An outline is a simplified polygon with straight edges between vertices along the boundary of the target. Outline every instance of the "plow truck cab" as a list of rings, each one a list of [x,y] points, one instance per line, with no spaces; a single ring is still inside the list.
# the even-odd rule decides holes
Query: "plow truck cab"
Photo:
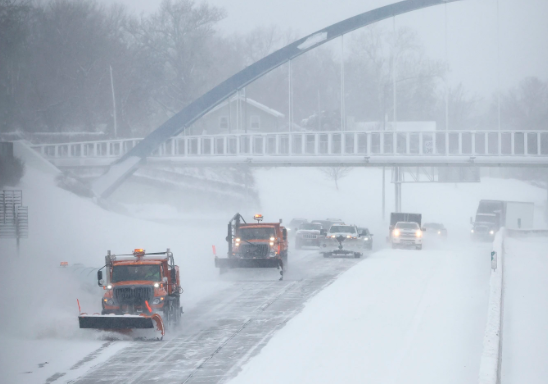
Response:
[[[178,325],[182,314],[182,308],[180,304],[180,296],[183,291],[180,284],[179,268],[174,262],[173,254],[168,248],[166,252],[147,253],[142,249],[135,249],[132,254],[115,255],[108,251],[105,261],[105,266],[97,272],[98,285],[103,287],[105,291],[102,300],[102,313],[90,315],[82,312],[79,317],[80,328],[87,328],[117,331],[127,333],[136,329],[151,329],[158,332],[157,338],[162,338],[167,327]]]
[[[281,225],[282,221],[271,223],[263,223],[263,215],[257,215],[253,216],[256,223],[247,223],[240,214],[236,214],[228,224],[228,234],[226,238],[228,245],[228,251],[227,258],[220,258],[215,255],[215,266],[223,273],[227,270],[233,268],[278,268],[280,271],[280,280],[282,280],[284,271],[288,261],[288,245],[287,230]]]

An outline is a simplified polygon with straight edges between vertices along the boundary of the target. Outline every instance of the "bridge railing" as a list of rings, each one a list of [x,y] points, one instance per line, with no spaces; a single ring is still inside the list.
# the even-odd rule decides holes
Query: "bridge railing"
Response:
[[[548,131],[465,131],[405,132],[391,131],[345,132],[261,133],[185,136],[172,138],[162,145],[152,156],[170,157],[191,156],[351,156],[381,156],[385,155],[412,156],[548,156]],[[46,157],[55,158],[88,157],[120,157],[143,139],[121,139],[117,140],[33,145],[32,147]]]

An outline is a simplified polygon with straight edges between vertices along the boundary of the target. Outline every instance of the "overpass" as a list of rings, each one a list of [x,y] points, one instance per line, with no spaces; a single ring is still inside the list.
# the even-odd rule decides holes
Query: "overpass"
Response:
[[[339,166],[350,167],[385,166],[403,166],[526,167],[548,167],[548,131],[449,131],[415,132],[381,131],[353,132],[325,131],[292,133],[260,133],[190,136],[181,136],[170,139],[159,146],[148,158],[147,162],[174,163],[180,166],[224,166],[245,165],[253,167],[323,167]],[[59,168],[98,167],[108,167],[132,151],[144,139],[122,139],[117,140],[31,145],[34,149]]]

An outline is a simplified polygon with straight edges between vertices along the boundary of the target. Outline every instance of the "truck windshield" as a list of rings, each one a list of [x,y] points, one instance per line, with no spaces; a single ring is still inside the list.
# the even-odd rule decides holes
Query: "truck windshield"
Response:
[[[237,237],[241,238],[243,240],[258,240],[256,239],[263,240],[270,239],[271,237],[275,237],[275,231],[273,227],[268,227],[264,228],[240,228],[239,232]]]
[[[332,225],[329,231],[331,233],[350,233],[355,234],[356,232],[356,228],[352,226],[344,226]]]
[[[499,220],[498,221],[498,217],[494,215],[486,215],[478,214],[476,217],[476,221],[478,224],[480,223],[497,225]]]
[[[112,273],[112,283],[117,283],[119,282],[145,280],[148,281],[161,281],[160,265],[124,265],[122,266],[114,266]]]

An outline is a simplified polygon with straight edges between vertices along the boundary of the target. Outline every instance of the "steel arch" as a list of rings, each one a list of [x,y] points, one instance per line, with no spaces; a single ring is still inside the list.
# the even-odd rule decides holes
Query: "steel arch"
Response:
[[[391,17],[432,6],[454,2],[462,0],[405,0],[369,11],[352,17],[327,27],[298,40],[259,60],[218,85],[194,101],[155,130],[130,151],[112,164],[108,171],[96,180],[92,185],[92,189],[96,196],[100,198],[108,197],[121,183],[135,171],[141,162],[163,143],[172,137],[177,135],[216,106],[242,88],[276,68],[312,49],[336,38],[360,28]]]

